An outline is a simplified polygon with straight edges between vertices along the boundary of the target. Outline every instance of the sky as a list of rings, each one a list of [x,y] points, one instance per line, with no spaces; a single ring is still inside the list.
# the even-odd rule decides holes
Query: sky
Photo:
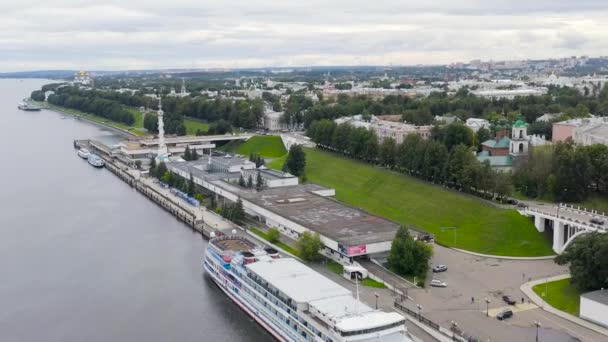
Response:
[[[0,4],[0,72],[55,69],[118,70],[180,68],[237,68],[281,66],[446,64],[456,62],[467,62],[473,59],[500,60],[551,58],[586,55],[593,56],[608,55],[608,6],[605,0],[398,0],[393,1],[327,0],[214,0],[87,0],[2,0]]]

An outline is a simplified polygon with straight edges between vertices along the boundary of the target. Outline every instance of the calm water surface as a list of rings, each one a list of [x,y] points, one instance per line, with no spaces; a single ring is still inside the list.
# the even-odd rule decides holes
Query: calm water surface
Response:
[[[271,341],[270,337],[202,274],[201,263],[206,243],[200,236],[123,183],[108,171],[95,169],[77,156],[72,148],[72,139],[94,137],[114,142],[120,138],[110,132],[71,118],[61,119],[61,115],[50,111],[23,112],[16,109],[19,100],[48,81],[40,80],[0,80],[0,145],[3,151],[0,166],[0,341]]]

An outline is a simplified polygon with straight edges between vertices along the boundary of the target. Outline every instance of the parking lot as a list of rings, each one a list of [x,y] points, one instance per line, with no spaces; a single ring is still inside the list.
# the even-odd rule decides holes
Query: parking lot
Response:
[[[468,335],[477,337],[482,341],[534,341],[536,333],[535,321],[540,321],[542,325],[540,331],[541,341],[606,341],[606,336],[601,335],[544,311],[529,303],[520,289],[520,285],[530,279],[537,279],[567,272],[567,267],[555,264],[552,259],[546,260],[504,260],[474,256],[435,245],[434,250],[433,265],[444,264],[448,266],[448,271],[434,274],[430,273],[428,281],[434,278],[447,283],[447,288],[428,287],[423,289],[410,289],[408,295],[414,299],[407,302],[408,307],[416,311],[416,304],[422,305],[421,314],[447,328],[455,324]],[[503,309],[508,307],[514,311],[514,316],[504,321],[499,321],[494,316]],[[504,294],[511,295],[518,303],[514,306],[510,306],[501,299]],[[524,305],[520,304],[524,297]],[[486,304],[486,297],[490,302]]]

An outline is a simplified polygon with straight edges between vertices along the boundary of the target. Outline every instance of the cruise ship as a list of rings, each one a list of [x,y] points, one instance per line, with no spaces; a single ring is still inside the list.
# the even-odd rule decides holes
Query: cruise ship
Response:
[[[282,257],[273,248],[261,248],[247,238],[236,236],[213,237],[208,244],[203,264],[205,271],[225,294],[279,341],[370,342],[413,342],[406,330],[404,317],[396,312],[385,312],[371,308],[354,297],[352,292],[321,275],[302,263],[292,258]]]
[[[103,167],[105,164],[105,162],[103,158],[102,158],[98,155],[91,153],[90,153],[88,157],[88,163],[93,166],[99,168]]]

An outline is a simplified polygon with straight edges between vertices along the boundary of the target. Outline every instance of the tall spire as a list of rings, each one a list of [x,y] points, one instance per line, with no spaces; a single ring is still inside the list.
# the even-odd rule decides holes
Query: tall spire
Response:
[[[159,96],[159,101],[157,114],[158,120],[158,133],[159,145],[156,160],[161,161],[168,159],[169,154],[167,147],[165,143],[164,130],[164,124],[163,117],[164,113],[162,109],[162,96]]]
[[[185,84],[185,80],[186,79],[182,78],[181,95],[183,97],[185,97],[187,94]]]

